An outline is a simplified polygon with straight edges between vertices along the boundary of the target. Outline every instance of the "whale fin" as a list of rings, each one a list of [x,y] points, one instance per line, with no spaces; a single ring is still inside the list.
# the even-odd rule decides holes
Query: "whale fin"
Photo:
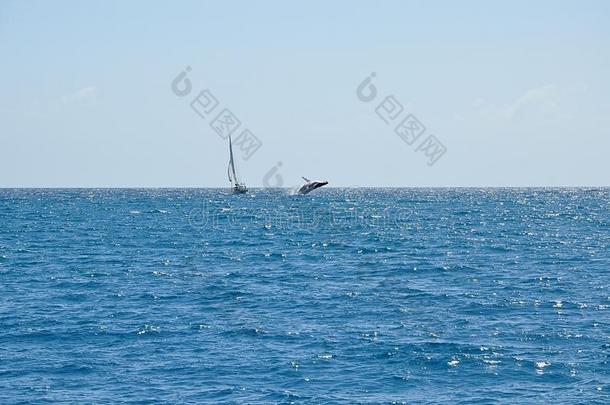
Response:
[[[307,183],[312,182],[310,180],[305,177],[302,176],[302,177]]]

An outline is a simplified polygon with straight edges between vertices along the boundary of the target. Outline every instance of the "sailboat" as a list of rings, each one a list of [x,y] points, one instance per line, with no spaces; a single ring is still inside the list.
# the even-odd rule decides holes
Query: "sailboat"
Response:
[[[242,194],[247,192],[248,190],[246,186],[243,182],[240,182],[236,172],[234,161],[232,146],[231,137],[229,134],[229,148],[230,156],[228,168],[228,177],[231,184],[233,194]]]

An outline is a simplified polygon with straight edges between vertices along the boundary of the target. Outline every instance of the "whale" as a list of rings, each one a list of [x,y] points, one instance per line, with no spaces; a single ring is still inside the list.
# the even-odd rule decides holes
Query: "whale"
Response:
[[[297,194],[305,195],[316,189],[324,186],[328,184],[328,181],[312,181],[304,177],[301,177],[305,180],[306,184],[302,185],[297,191]]]

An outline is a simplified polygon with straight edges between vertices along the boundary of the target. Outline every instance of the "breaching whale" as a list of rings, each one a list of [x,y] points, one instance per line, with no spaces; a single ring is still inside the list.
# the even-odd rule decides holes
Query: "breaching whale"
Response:
[[[312,191],[328,184],[328,181],[312,181],[304,177],[302,177],[306,182],[306,184],[305,184],[298,189],[297,194],[303,194],[301,195],[307,194]]]

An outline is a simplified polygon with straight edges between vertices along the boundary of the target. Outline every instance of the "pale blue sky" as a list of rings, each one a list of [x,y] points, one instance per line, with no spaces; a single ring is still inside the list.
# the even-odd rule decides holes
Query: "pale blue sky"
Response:
[[[249,186],[262,186],[265,174],[278,162],[285,187],[298,184],[301,176],[329,180],[331,186],[511,186],[610,185],[610,1],[302,1],[209,1],[177,2],[122,1],[0,1],[0,187],[226,187],[227,144],[188,105],[200,90],[210,89],[222,106],[230,109],[264,144],[249,160],[236,160],[242,176]],[[423,137],[433,133],[448,150],[432,168],[416,144],[408,146],[375,113],[375,105],[391,93],[428,128]],[[188,65],[194,93],[181,99],[171,92],[171,81]],[[356,97],[356,86],[373,71],[379,96],[374,102],[364,103]]]

